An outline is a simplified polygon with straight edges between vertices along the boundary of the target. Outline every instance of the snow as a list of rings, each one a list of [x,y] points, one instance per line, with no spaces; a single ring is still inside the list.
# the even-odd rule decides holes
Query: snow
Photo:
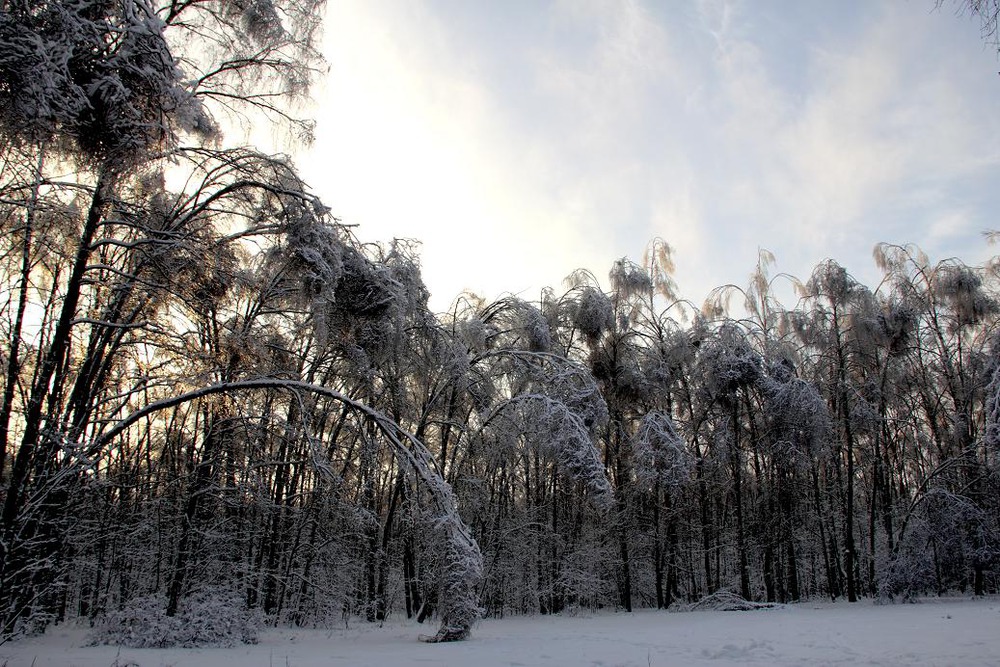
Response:
[[[13,667],[104,667],[132,665],[139,667],[278,667],[414,665],[496,667],[579,665],[602,667],[697,665],[944,665],[963,666],[1000,664],[1000,599],[943,598],[926,600],[918,604],[885,605],[811,602],[743,612],[721,611],[606,613],[482,620],[469,641],[446,644],[427,644],[416,641],[420,633],[433,633],[433,629],[407,622],[387,623],[382,627],[353,622],[332,631],[279,629],[263,632],[259,644],[226,649],[134,649],[86,646],[86,628],[65,625],[54,627],[43,637],[14,641],[0,646],[0,663]]]

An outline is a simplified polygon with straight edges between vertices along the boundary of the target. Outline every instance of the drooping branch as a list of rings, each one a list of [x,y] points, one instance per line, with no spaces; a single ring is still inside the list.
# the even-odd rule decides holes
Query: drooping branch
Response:
[[[481,432],[493,427],[509,435],[517,431],[522,435],[525,445],[541,454],[553,456],[559,466],[574,480],[583,483],[590,492],[595,505],[602,509],[608,509],[612,501],[613,491],[590,433],[582,418],[561,401],[540,393],[529,393],[515,396],[498,405],[484,421]],[[504,421],[498,426],[500,416],[506,417]]]
[[[153,402],[131,413],[93,441],[85,450],[88,457],[95,456],[134,424],[158,412],[209,396],[265,389],[311,393],[331,399],[362,415],[374,424],[389,444],[396,459],[412,468],[429,490],[436,506],[437,526],[445,539],[445,556],[442,577],[444,595],[441,627],[436,635],[426,641],[453,641],[467,638],[480,613],[476,597],[476,590],[482,575],[482,557],[478,545],[459,515],[455,498],[450,487],[443,477],[434,458],[422,442],[380,411],[329,388],[308,382],[273,378],[255,378],[241,381],[217,383]]]

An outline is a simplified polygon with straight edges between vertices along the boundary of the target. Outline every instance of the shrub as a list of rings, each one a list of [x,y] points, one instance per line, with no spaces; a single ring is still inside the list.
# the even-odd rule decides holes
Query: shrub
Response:
[[[263,614],[258,610],[246,610],[239,595],[234,592],[222,589],[206,589],[195,593],[186,599],[177,615],[169,618],[165,612],[165,600],[159,595],[141,597],[133,600],[120,610],[106,615],[96,627],[91,638],[92,644],[124,645],[131,648],[202,647],[231,647],[239,643],[256,644],[259,630],[263,623]]]

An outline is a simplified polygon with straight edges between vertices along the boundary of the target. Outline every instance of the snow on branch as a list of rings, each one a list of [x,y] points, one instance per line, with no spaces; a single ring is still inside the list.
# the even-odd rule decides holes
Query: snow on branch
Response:
[[[571,304],[570,319],[583,335],[588,344],[592,347],[596,345],[603,333],[613,328],[615,321],[613,304],[607,295],[593,286],[586,285],[579,288],[579,295]]]
[[[419,477],[429,490],[435,506],[437,518],[436,524],[445,541],[446,557],[442,577],[444,593],[441,625],[438,633],[426,641],[453,641],[468,638],[473,625],[480,615],[476,591],[482,576],[483,565],[481,552],[469,529],[461,519],[451,487],[444,479],[433,456],[420,440],[400,427],[396,422],[379,411],[329,388],[305,382],[272,378],[259,378],[240,381],[219,383],[151,403],[133,412],[92,442],[85,450],[87,458],[94,457],[135,423],[157,412],[212,395],[264,389],[283,389],[297,394],[304,392],[327,397],[362,415],[376,426],[398,461],[410,467]],[[326,467],[320,467],[321,472],[330,473]]]
[[[712,395],[723,400],[728,400],[738,389],[754,384],[761,375],[762,361],[759,354],[753,349],[742,330],[732,324],[724,324],[718,331],[701,349],[698,362],[706,379],[706,384]]]
[[[112,161],[120,168],[149,152],[173,143],[176,129],[193,129],[205,115],[195,97],[185,87],[184,76],[163,35],[166,26],[147,0],[123,0],[115,2],[50,2],[36,7],[13,5],[0,12],[0,100],[0,131],[19,141],[45,141],[54,137],[66,142],[64,146],[88,160]]]
[[[599,454],[594,444],[591,432],[580,415],[574,412],[562,401],[541,393],[529,393],[515,396],[495,407],[492,413],[485,421],[483,430],[487,432],[493,431],[493,443],[514,447],[521,441],[542,455],[553,457],[560,468],[568,473],[571,478],[584,484],[592,494],[596,505],[606,508],[612,501],[612,491]]]
[[[668,488],[675,488],[684,482],[690,474],[694,461],[670,416],[663,411],[651,411],[642,418],[633,438],[633,447],[637,478],[640,484],[649,487],[658,485]]]
[[[761,384],[767,398],[767,406],[770,414],[775,446],[782,445],[784,453],[797,463],[804,464],[808,458],[817,454],[830,438],[832,423],[827,403],[814,385],[799,378],[776,379],[771,376],[761,379]]]

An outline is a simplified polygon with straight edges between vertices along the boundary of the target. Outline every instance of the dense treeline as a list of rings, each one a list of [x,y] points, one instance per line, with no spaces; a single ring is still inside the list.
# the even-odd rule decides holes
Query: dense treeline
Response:
[[[983,594],[1000,588],[1000,399],[998,263],[972,268],[955,259],[933,263],[915,247],[882,245],[874,253],[885,278],[876,290],[858,283],[835,261],[822,262],[797,289],[795,308],[778,304],[764,253],[746,288],[722,287],[697,309],[674,294],[670,247],[656,240],[642,262],[616,261],[605,283],[583,270],[534,301],[460,296],[447,314],[431,314],[412,244],[363,245],[310,194],[286,158],[225,146],[218,126],[257,117],[303,130],[281,101],[309,82],[317,7],[298,2],[0,2],[0,117],[3,158],[0,168],[0,313],[3,398],[0,407],[0,619],[5,633],[38,629],[56,620],[151,608],[173,618],[195,601],[214,600],[218,610],[258,610],[274,623],[325,624],[356,616],[378,621],[391,614],[440,619],[439,639],[464,637],[476,615],[554,613],[573,608],[665,607],[728,588],[751,600],[788,601],[811,597],[892,599],[958,590]],[[176,61],[174,44],[202,44]]]

